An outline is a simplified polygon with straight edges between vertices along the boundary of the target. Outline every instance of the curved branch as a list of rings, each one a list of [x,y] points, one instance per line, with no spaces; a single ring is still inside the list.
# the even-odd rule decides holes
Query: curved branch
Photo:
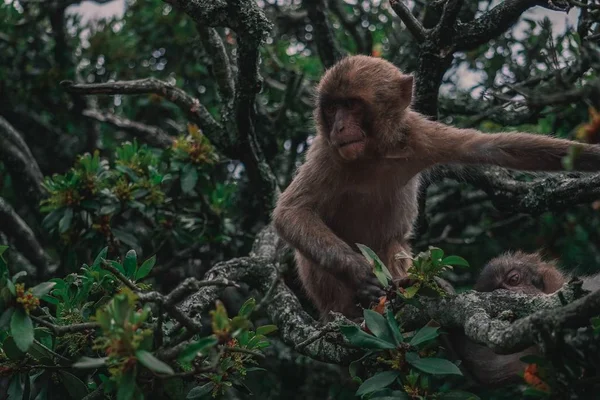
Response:
[[[174,140],[169,134],[158,127],[148,125],[130,120],[116,115],[112,113],[104,112],[97,110],[85,109],[82,114],[85,116],[100,122],[105,122],[129,132],[135,136],[152,145],[162,148],[166,148],[172,145]]]
[[[305,0],[304,3],[308,13],[308,17],[314,27],[315,39],[320,60],[326,68],[333,66],[343,55],[338,47],[334,38],[334,34],[329,23],[327,16],[327,5],[325,0]]]
[[[426,40],[428,35],[428,31],[424,28],[420,21],[418,21],[407,6],[400,0],[390,0],[390,5],[394,11],[406,26],[409,31],[418,43],[422,43]]]
[[[0,197],[0,231],[4,232],[9,238],[13,239],[16,249],[36,267],[39,276],[44,276],[48,271],[49,259],[43,248],[37,240],[32,230],[27,224],[5,200]]]
[[[45,192],[42,186],[43,176],[36,161],[22,137],[4,118],[0,116],[0,160],[3,161],[7,169],[12,176],[17,187],[20,187],[24,199],[28,199],[31,203],[35,203],[35,209],[37,209],[38,202],[43,196]]]
[[[529,182],[515,180],[508,170],[496,167],[445,166],[441,166],[436,168],[433,176],[437,179],[444,177],[467,182],[483,190],[487,193],[495,207],[501,209],[508,209],[512,212],[521,212],[536,215],[549,210],[557,210],[566,209],[576,204],[590,203],[600,198],[600,174],[582,174],[576,173],[552,174],[544,178]]]
[[[178,106],[187,114],[189,118],[199,126],[214,145],[221,149],[224,147],[222,132],[223,128],[211,115],[205,107],[195,98],[190,96],[183,90],[167,83],[151,77],[137,80],[89,84],[76,84],[71,81],[64,81],[60,83],[69,93],[114,95],[119,94],[144,94],[153,93],[164,97]]]
[[[430,319],[434,319],[445,327],[464,329],[469,338],[490,348],[498,354],[510,354],[523,350],[537,342],[536,338],[542,331],[555,332],[565,328],[574,328],[590,325],[590,318],[598,315],[600,307],[600,290],[582,298],[581,281],[574,281],[564,285],[562,289],[552,295],[530,296],[505,290],[498,290],[487,293],[470,291],[461,294],[440,299],[428,298],[420,298],[421,308],[409,306],[400,313],[407,329],[414,329],[424,325]],[[512,323],[497,317],[508,311],[519,319]],[[563,307],[564,302],[573,302]],[[454,310],[450,314],[447,310]]]
[[[467,24],[459,24],[456,36],[455,49],[458,51],[464,51],[474,49],[497,37],[513,26],[524,12],[533,7],[538,6],[554,10],[568,12],[569,8],[569,1],[556,0],[558,1],[542,0],[505,0],[473,21]]]
[[[225,101],[232,100],[235,92],[233,76],[229,59],[223,42],[217,31],[213,28],[209,28],[198,24],[197,27],[204,47],[211,57],[213,61],[212,73],[215,77],[220,90],[221,95]]]

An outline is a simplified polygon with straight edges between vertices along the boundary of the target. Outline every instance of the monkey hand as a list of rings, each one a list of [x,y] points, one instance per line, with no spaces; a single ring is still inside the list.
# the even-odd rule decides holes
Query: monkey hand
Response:
[[[377,303],[380,298],[386,294],[381,284],[375,275],[371,274],[372,275],[368,275],[359,283],[357,293],[357,299],[360,304],[363,308],[368,308],[372,303]]]

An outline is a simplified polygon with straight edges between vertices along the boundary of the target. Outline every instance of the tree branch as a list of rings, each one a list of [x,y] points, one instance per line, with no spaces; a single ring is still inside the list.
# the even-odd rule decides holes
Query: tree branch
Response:
[[[34,206],[37,211],[38,202],[44,195],[45,191],[42,186],[43,176],[36,161],[22,137],[4,118],[0,116],[0,160],[3,161],[7,169],[13,178],[15,185],[21,192],[23,198],[29,200]]]
[[[210,28],[197,24],[197,29],[205,49],[213,61],[212,72],[216,79],[222,97],[225,102],[229,102],[233,99],[235,91],[233,75],[229,59],[223,42],[217,31],[213,28]]]
[[[416,19],[412,13],[408,8],[403,2],[403,0],[390,0],[390,5],[394,11],[406,26],[406,27],[418,43],[421,43],[425,41],[429,32],[425,29],[421,23]]]
[[[308,13],[308,17],[314,27],[315,39],[320,60],[326,68],[333,66],[343,55],[337,45],[337,43],[334,38],[334,34],[329,23],[327,16],[327,4],[325,0],[305,0],[304,3]]]
[[[498,167],[440,166],[434,172],[435,180],[444,177],[467,182],[485,191],[496,208],[508,210],[514,213],[520,212],[535,215],[551,210],[556,211],[569,208],[576,204],[590,203],[600,198],[600,174],[585,174],[575,173],[549,174],[545,177],[531,182],[518,181],[513,178],[509,171]]]
[[[34,233],[28,225],[4,199],[0,197],[0,231],[4,232],[9,238],[13,239],[16,249],[36,267],[38,276],[42,277],[49,272],[49,258],[36,238]]]
[[[505,0],[473,21],[467,24],[458,24],[455,40],[455,50],[460,51],[464,51],[474,49],[486,43],[490,40],[495,38],[512,27],[517,21],[522,14],[530,8],[537,6],[541,6],[549,9],[568,12],[569,6],[568,1],[558,0],[553,1],[545,0]]]
[[[98,110],[86,109],[81,113],[85,116],[98,121],[108,123],[129,132],[135,136],[152,145],[161,148],[166,148],[172,145],[174,140],[169,134],[158,127],[148,125],[130,120],[116,115],[112,113],[102,112]]]
[[[210,114],[206,108],[195,98],[189,96],[186,92],[181,89],[164,82],[151,77],[137,80],[90,84],[76,84],[71,81],[64,81],[60,83],[68,92],[86,94],[103,94],[107,95],[126,94],[144,94],[153,93],[164,97],[178,106],[187,114],[189,118],[201,128],[203,132],[215,146],[221,149],[224,147],[223,138],[223,128]]]

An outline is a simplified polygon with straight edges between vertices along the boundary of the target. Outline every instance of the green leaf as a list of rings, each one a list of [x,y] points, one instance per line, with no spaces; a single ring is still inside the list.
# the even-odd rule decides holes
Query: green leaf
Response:
[[[443,250],[439,248],[433,247],[430,250],[431,259],[434,265],[437,266],[441,261],[444,254]]]
[[[214,383],[213,382],[209,382],[202,386],[198,386],[191,389],[186,398],[192,400],[201,399],[211,393],[214,387]]]
[[[0,256],[2,256],[5,251],[10,247],[6,245],[0,245]]]
[[[464,391],[457,390],[453,390],[445,393],[441,393],[440,400],[480,400],[480,398],[474,394]]]
[[[92,358],[83,356],[76,363],[72,364],[72,368],[85,369],[97,369],[106,366],[107,357],[101,358]]]
[[[126,254],[123,265],[125,270],[125,274],[128,278],[132,278],[134,277],[137,266],[137,255],[135,251],[136,250],[129,250]]]
[[[388,386],[393,383],[396,378],[400,375],[400,371],[384,371],[376,374],[370,378],[365,381],[358,389],[355,396],[363,396],[367,394],[372,393]]]
[[[6,280],[6,285],[10,292],[13,296],[16,296],[16,289],[14,283],[9,279]]]
[[[371,397],[368,398],[371,400],[411,400],[407,393],[397,390],[384,389],[380,392],[373,393]]]
[[[136,272],[135,276],[135,280],[139,280],[147,276],[151,271],[155,265],[156,261],[156,255],[153,255],[152,257],[144,261],[142,265],[140,267]]]
[[[65,387],[72,398],[78,400],[83,399],[88,393],[87,386],[79,378],[72,374],[63,370],[57,370]]]
[[[256,305],[256,302],[254,298],[248,298],[244,304],[243,304],[238,313],[239,316],[248,317],[250,316]]]
[[[392,280],[392,276],[387,268],[374,251],[365,245],[356,243],[356,245],[359,249],[363,255],[369,262],[373,266],[373,271],[378,279],[382,284],[385,288],[389,285],[389,281]]]
[[[2,349],[6,355],[10,360],[19,360],[25,357],[26,353],[20,350],[17,346],[13,337],[9,335],[2,344]]]
[[[135,354],[139,362],[151,370],[158,373],[171,375],[175,373],[172,368],[161,360],[157,359],[154,355],[149,352],[145,350],[138,350]]]
[[[14,307],[10,307],[4,311],[0,317],[0,330],[4,329],[9,323],[10,320],[15,309]]]
[[[409,343],[412,346],[417,346],[423,343],[434,339],[439,336],[438,329],[439,331],[439,327],[425,326],[419,330],[411,339]]]
[[[207,349],[214,347],[218,344],[218,339],[213,336],[210,336],[199,339],[197,342],[191,344],[184,349],[179,355],[178,360],[185,363],[188,363],[195,359],[198,354],[203,352]]]
[[[55,282],[44,282],[37,285],[31,289],[33,295],[39,298],[48,293],[49,293],[56,284]]]
[[[96,257],[91,267],[93,269],[95,269],[100,268],[101,264],[101,262],[105,259],[106,259],[108,252],[108,247],[104,247],[99,253]]]
[[[267,335],[270,333],[277,331],[277,329],[278,329],[276,325],[263,325],[265,326],[258,327],[256,330],[256,334],[259,335]]]
[[[470,266],[468,262],[463,258],[459,256],[452,255],[447,257],[442,260],[442,264],[447,265],[460,266],[469,267]]]
[[[119,382],[117,393],[117,400],[132,400],[136,391],[136,368],[131,368],[125,372]]]
[[[183,169],[181,173],[181,178],[180,182],[183,193],[188,194],[194,189],[198,180],[198,172],[196,168],[193,164],[186,164]]]
[[[11,279],[14,284],[16,284],[20,277],[28,275],[26,271],[20,271],[13,275],[12,279]]]
[[[46,359],[52,361],[55,355],[49,348],[38,341],[34,340],[33,344],[31,346],[28,351],[29,354],[40,361]]]
[[[376,337],[392,344],[395,344],[396,342],[387,322],[385,318],[380,314],[372,310],[366,309],[364,311],[364,317],[366,325],[368,328]]]
[[[394,349],[396,346],[393,344],[378,338],[365,332],[358,327],[353,325],[349,325],[345,326],[341,326],[340,329],[341,331],[351,344],[361,348],[374,349]]]
[[[395,341],[397,345],[403,342],[404,342],[404,338],[401,332],[400,327],[395,317],[391,308],[388,308],[386,312],[386,318],[391,331]]]
[[[21,351],[26,352],[29,348],[33,342],[34,338],[34,331],[32,321],[28,314],[27,315],[23,309],[17,309],[13,314],[11,318],[11,333],[14,339],[16,344]]]
[[[420,358],[417,353],[409,352],[406,355],[406,361],[416,368],[424,372],[434,375],[462,375],[462,373],[456,365],[448,360],[436,358]]]
[[[73,209],[69,208],[67,209],[66,209],[64,214],[62,218],[60,219],[59,224],[59,233],[65,233],[70,227],[72,222],[73,216]]]

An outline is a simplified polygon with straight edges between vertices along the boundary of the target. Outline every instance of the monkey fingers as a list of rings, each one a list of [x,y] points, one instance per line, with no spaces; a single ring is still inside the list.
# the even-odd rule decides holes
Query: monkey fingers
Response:
[[[372,303],[376,303],[382,296],[385,296],[385,292],[381,286],[381,284],[375,276],[364,278],[364,280],[360,284],[357,293],[357,298],[362,307],[366,308],[370,306]]]

